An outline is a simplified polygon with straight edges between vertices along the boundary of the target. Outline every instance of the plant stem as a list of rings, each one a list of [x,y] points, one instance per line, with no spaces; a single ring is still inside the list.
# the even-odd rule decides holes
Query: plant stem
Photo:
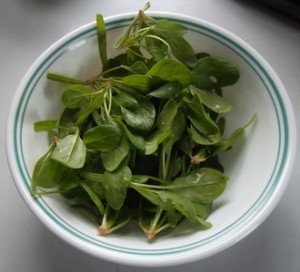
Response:
[[[169,180],[170,176],[170,169],[171,159],[172,149],[170,149],[170,151],[167,155],[166,153],[167,160],[166,158],[166,162],[165,165],[166,163],[166,168],[165,179]]]
[[[98,235],[100,236],[104,236],[108,234],[109,232],[109,227],[107,218],[108,216],[109,210],[109,206],[107,205],[105,209],[105,211],[103,215],[102,222],[98,229]]]
[[[155,214],[154,218],[150,226],[150,228],[148,232],[147,231],[147,236],[150,241],[157,233],[158,233],[156,228],[159,223],[159,221],[163,212],[163,209],[160,207],[158,207]]]
[[[163,39],[158,36],[150,34],[148,35],[146,35],[145,38],[150,38],[158,40],[167,46],[168,50],[167,49],[169,57],[172,56],[172,51],[170,45]]]
[[[139,187],[151,189],[166,190],[178,189],[187,188],[202,186],[206,186],[210,183],[198,184],[200,183],[191,184],[187,184],[169,185],[156,185],[146,184],[140,183],[132,182],[131,181],[130,186],[134,188],[135,187]],[[212,182],[213,184],[213,181]]]

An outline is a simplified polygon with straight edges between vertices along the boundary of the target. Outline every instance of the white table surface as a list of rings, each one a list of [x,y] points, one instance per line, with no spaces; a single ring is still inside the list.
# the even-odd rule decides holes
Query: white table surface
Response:
[[[300,272],[300,205],[299,201],[300,185],[300,142],[298,146],[296,164],[289,185],[280,203],[266,221],[251,234],[234,246],[214,256],[194,263],[161,269],[141,268],[124,266],[103,261],[81,252],[58,238],[39,222],[23,202],[14,185],[7,165],[5,153],[5,129],[8,111],[18,83],[34,60],[51,44],[64,35],[82,25],[94,20],[96,13],[101,13],[105,16],[126,12],[136,11],[144,5],[145,1],[129,0],[0,0],[0,100],[1,106],[0,165],[1,169],[0,194],[0,272],[17,272],[84,271],[88,272],[99,271],[133,272],[138,271],[182,271],[263,272]],[[182,12],[217,24],[236,34],[253,46],[274,68],[286,87],[295,110],[296,118],[299,125],[300,116],[300,23],[249,1],[237,0],[151,0],[153,11],[163,10],[173,12]]]

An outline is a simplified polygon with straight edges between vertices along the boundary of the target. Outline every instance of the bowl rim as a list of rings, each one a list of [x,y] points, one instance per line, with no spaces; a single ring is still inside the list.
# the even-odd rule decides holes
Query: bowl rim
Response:
[[[9,166],[16,187],[27,205],[37,218],[53,232],[65,241],[71,244],[77,248],[97,257],[110,261],[129,265],[142,266],[169,266],[199,260],[217,253],[233,245],[245,237],[260,225],[275,208],[282,196],[285,190],[292,171],[295,158],[296,148],[296,125],[294,112],[286,90],[281,81],[275,72],[262,56],[253,48],[239,37],[225,29],[215,24],[198,18],[172,12],[150,11],[146,14],[161,19],[166,18],[175,20],[187,24],[192,27],[200,27],[205,31],[210,31],[221,36],[229,42],[233,42],[238,49],[243,51],[255,60],[262,70],[264,69],[274,85],[280,91],[281,105],[285,111],[286,119],[288,147],[285,147],[285,162],[284,166],[281,170],[280,180],[272,190],[273,194],[264,196],[268,198],[257,204],[257,208],[251,211],[250,217],[244,218],[242,228],[240,229],[229,230],[232,236],[226,236],[211,245],[201,252],[196,252],[197,244],[181,254],[174,253],[170,254],[160,254],[156,255],[155,264],[150,256],[118,252],[112,252],[94,247],[87,242],[83,242],[61,228],[52,220],[50,214],[45,214],[43,210],[37,207],[37,200],[32,198],[27,189],[22,176],[19,172],[18,163],[15,157],[14,149],[16,144],[13,137],[16,128],[15,117],[21,109],[19,108],[19,103],[23,96],[23,91],[32,75],[47,57],[63,45],[75,39],[82,33],[95,32],[95,20],[80,27],[65,35],[45,50],[30,67],[22,79],[18,87],[11,105],[7,121],[6,144],[6,153]],[[130,12],[116,15],[105,18],[105,24],[112,25],[122,22],[127,22],[135,16],[137,12]]]

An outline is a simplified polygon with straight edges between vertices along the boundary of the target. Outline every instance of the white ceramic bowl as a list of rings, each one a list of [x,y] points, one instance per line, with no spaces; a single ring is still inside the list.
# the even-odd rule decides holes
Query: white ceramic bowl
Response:
[[[76,30],[64,37],[50,47],[36,60],[22,80],[17,90],[12,104],[7,127],[7,152],[10,168],[16,185],[25,202],[38,218],[52,231],[64,240],[78,248],[95,256],[115,262],[140,266],[164,266],[190,262],[212,255],[236,243],[256,228],[271,212],[275,207],[286,188],[292,167],[296,148],[296,132],[294,115],[286,90],[275,73],[265,60],[251,47],[233,34],[217,26],[197,19],[176,14],[159,12],[149,14],[158,18],[172,19],[185,25],[191,29],[187,37],[197,51],[206,51],[213,55],[223,57],[231,61],[239,68],[241,75],[239,83],[223,92],[236,109],[227,117],[227,131],[232,131],[250,119],[255,112],[259,115],[255,125],[248,129],[244,138],[221,158],[227,173],[231,178],[226,191],[215,203],[215,208],[208,220],[214,225],[208,230],[187,232],[183,223],[178,229],[161,235],[154,243],[149,243],[141,232],[129,229],[127,233],[115,234],[105,237],[99,237],[96,233],[96,226],[73,213],[66,200],[59,196],[47,196],[35,199],[30,196],[30,177],[35,161],[45,152],[48,143],[46,134],[33,132],[33,123],[38,120],[55,118],[59,116],[61,110],[60,101],[60,93],[49,91],[53,83],[46,80],[46,72],[51,71],[84,79],[98,72],[100,67],[98,54],[95,23],[91,23]],[[135,14],[124,14],[106,19],[108,44],[112,44]],[[115,54],[111,48],[109,54]]]

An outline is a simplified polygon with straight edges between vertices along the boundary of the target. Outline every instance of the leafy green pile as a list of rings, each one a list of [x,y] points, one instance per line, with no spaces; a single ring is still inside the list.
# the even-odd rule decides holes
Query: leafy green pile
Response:
[[[97,24],[98,46],[103,69],[100,74],[85,81],[56,74],[49,73],[47,78],[63,83],[62,103],[66,106],[59,119],[39,121],[33,125],[36,132],[45,131],[49,133],[50,145],[47,151],[37,162],[34,168],[32,178],[32,194],[36,196],[52,193],[59,193],[63,196],[88,209],[97,216],[100,226],[98,230],[99,235],[105,235],[121,228],[130,221],[135,221],[150,239],[163,230],[176,227],[184,218],[208,228],[212,225],[206,220],[212,209],[212,203],[224,191],[228,178],[223,172],[223,168],[218,159],[219,154],[229,149],[252,121],[234,131],[227,139],[222,138],[225,125],[224,113],[231,111],[232,107],[222,96],[222,87],[234,84],[239,80],[239,70],[227,61],[202,52],[196,54],[184,36],[188,31],[188,27],[171,20],[157,20],[146,15],[148,4],[138,14],[115,43],[115,47],[122,51],[117,57],[107,58],[105,25],[101,15],[97,15]]]

